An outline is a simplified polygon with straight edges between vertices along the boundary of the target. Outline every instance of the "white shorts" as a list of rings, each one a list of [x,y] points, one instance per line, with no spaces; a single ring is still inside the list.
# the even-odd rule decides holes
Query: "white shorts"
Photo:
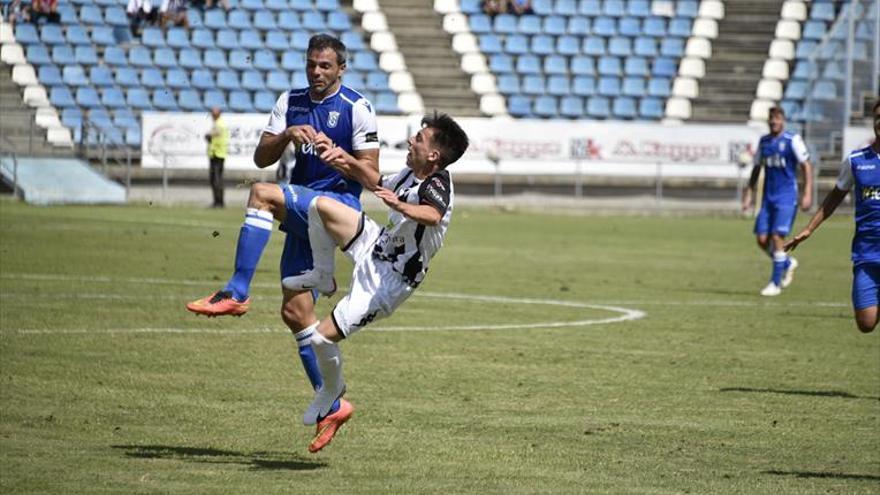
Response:
[[[343,336],[348,337],[370,323],[389,316],[411,295],[414,289],[407,283],[402,275],[392,269],[392,264],[375,258],[372,253],[375,244],[382,230],[380,226],[362,213],[361,218],[361,228],[349,245],[344,247],[344,253],[355,265],[350,288],[348,294],[342,298],[331,313],[334,323]]]

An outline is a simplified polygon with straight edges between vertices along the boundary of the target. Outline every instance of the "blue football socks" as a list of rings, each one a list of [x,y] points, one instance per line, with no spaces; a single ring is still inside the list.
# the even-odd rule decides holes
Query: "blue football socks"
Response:
[[[250,284],[261,256],[270,238],[273,227],[273,216],[270,212],[258,210],[254,208],[247,208],[246,217],[240,231],[235,258],[235,270],[225,289],[232,292],[233,298],[242,302],[248,298]]]
[[[791,265],[786,252],[782,251],[774,252],[773,259],[773,268],[771,280],[776,286],[781,287],[782,278],[788,265]]]

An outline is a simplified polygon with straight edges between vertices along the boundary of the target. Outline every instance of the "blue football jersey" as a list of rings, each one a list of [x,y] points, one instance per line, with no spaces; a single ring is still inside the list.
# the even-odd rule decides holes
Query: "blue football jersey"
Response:
[[[378,149],[379,144],[375,114],[372,105],[359,93],[343,85],[337,92],[321,101],[312,101],[307,88],[294,89],[281,95],[277,102],[265,131],[277,135],[290,126],[309,124],[319,133],[323,132],[337,145],[349,153],[369,149]],[[351,194],[358,198],[363,188],[356,180],[346,178],[337,171],[322,162],[312,144],[304,144],[295,150],[292,163],[280,163],[289,170],[289,180],[291,184],[305,186],[318,191],[331,191]]]
[[[856,226],[852,246],[852,259],[855,264],[864,263],[880,263],[880,155],[870,146],[850,153],[843,163],[837,183],[837,187],[842,190],[852,190],[855,204],[855,220]]]
[[[764,167],[765,178],[763,195],[765,201],[784,203],[796,203],[798,197],[797,172],[799,164],[805,162],[809,159],[809,153],[803,140],[800,135],[782,131],[778,136],[768,134],[761,137],[755,158],[755,164]]]

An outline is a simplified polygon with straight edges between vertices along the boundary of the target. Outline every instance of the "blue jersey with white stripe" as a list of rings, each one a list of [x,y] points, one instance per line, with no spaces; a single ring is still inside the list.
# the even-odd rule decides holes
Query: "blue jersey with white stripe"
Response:
[[[372,112],[369,102],[353,90],[342,85],[337,93],[319,102],[313,102],[310,97],[308,88],[290,90],[288,94],[286,117],[286,127],[309,124],[319,133],[323,132],[337,145],[350,154],[354,151],[355,122],[353,117],[355,103],[365,105],[371,114]],[[363,187],[355,180],[346,178],[334,169],[321,162],[313,145],[309,143],[303,145],[296,149],[294,166],[291,172],[290,183],[321,191],[331,191],[351,194],[357,199],[360,195]]]
[[[764,167],[764,200],[776,203],[796,203],[798,196],[797,173],[799,164],[805,162],[810,158],[803,140],[800,135],[788,132],[783,132],[776,136],[768,134],[761,137],[755,158],[755,164]]]
[[[838,181],[838,187],[846,191],[851,184],[855,206],[855,233],[852,245],[852,259],[855,264],[868,262],[873,263],[880,263],[880,156],[871,146],[851,152],[844,162],[844,167],[848,168],[851,178],[846,177],[845,171],[841,171],[841,176]]]

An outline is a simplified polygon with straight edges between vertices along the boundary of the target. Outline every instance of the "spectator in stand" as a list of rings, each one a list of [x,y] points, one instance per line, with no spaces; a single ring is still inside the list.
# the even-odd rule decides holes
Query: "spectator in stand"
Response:
[[[483,0],[482,8],[484,13],[490,16],[493,16],[507,12],[507,0]]]
[[[7,13],[7,20],[14,29],[16,22],[30,22],[31,19],[30,14],[30,6],[26,4],[22,4],[20,0],[13,0],[9,5]]]
[[[143,23],[151,24],[155,24],[157,20],[157,14],[156,10],[152,8],[151,0],[129,0],[126,11],[130,21],[132,37],[140,37]]]
[[[39,22],[41,18],[45,17],[47,23],[60,23],[60,15],[57,11],[58,0],[33,0],[31,11],[31,19],[35,24]]]
[[[533,14],[534,12],[531,6],[531,0],[508,0],[509,5],[509,9],[513,14],[520,15]]]
[[[188,28],[188,21],[186,0],[163,0],[160,9],[160,24],[162,28],[166,28],[170,25]]]

